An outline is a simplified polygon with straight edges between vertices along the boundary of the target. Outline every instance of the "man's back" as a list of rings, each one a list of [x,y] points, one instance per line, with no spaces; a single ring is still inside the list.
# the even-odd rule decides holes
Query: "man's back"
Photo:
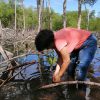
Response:
[[[84,30],[73,28],[64,28],[60,30],[55,32],[54,35],[56,48],[57,48],[59,52],[65,45],[67,47],[67,51],[70,53],[75,49],[77,49],[81,47],[81,46],[88,37],[90,36],[91,32]]]

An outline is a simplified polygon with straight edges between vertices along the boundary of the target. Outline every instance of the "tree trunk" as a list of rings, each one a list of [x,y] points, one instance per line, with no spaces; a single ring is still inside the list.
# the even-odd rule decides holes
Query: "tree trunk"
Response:
[[[65,29],[66,25],[66,2],[68,1],[64,0],[63,5],[63,26]]]
[[[15,35],[16,33],[16,0],[15,1]]]
[[[39,17],[39,10],[40,0],[37,0],[37,11]]]
[[[49,29],[52,29],[52,24],[51,13],[50,0],[48,0],[48,4],[49,12]]]
[[[2,28],[1,19],[0,22],[0,43],[2,46],[3,42],[3,37]]]
[[[2,55],[4,59],[5,60],[9,59],[8,55],[7,54],[4,49],[3,49],[1,45],[0,46],[0,52]]]
[[[24,7],[23,10],[23,15],[24,27],[24,31],[26,27],[25,26],[25,16]]]
[[[78,23],[77,26],[79,30],[81,27],[81,7],[82,3],[81,0],[78,0]]]
[[[43,0],[37,0],[37,4],[38,2],[37,6],[39,11],[38,12],[38,33],[41,29],[41,25],[42,19],[41,14],[42,16],[42,8]]]
[[[87,14],[86,19],[86,29],[89,30],[89,23],[90,17],[89,19],[90,13],[89,8],[88,10],[85,3],[85,6],[86,16]]]
[[[89,30],[89,24],[90,16],[89,18],[90,14],[90,11],[88,9],[87,16],[87,30]]]
[[[26,27],[25,26],[25,13],[24,9],[23,0],[22,0],[22,4],[23,14],[23,35]]]

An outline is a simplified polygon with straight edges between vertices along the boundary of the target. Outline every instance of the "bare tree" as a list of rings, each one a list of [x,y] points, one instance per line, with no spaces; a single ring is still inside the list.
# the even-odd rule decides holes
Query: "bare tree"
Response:
[[[25,14],[23,2],[25,0],[20,0],[23,12],[23,30],[22,34],[24,35],[25,27]]]
[[[42,13],[42,9],[43,5],[42,7],[43,3],[43,0],[37,0],[37,4],[38,16],[38,32],[39,32],[41,28],[42,16],[41,18]]]
[[[89,18],[90,14],[90,11],[88,9],[87,14],[87,30],[89,30],[89,26],[90,16]]]
[[[63,26],[65,29],[66,25],[66,6],[67,0],[64,0],[63,5]]]
[[[86,27],[88,31],[89,29],[89,22],[90,18],[89,15],[90,17],[90,12],[88,8],[87,10],[86,4],[84,4],[86,13],[87,14],[86,19],[87,23],[86,21]]]
[[[82,4],[86,4],[86,3],[90,5],[94,5],[95,4],[97,0],[78,0],[78,21],[77,26],[79,30],[81,27],[81,12]]]
[[[15,35],[16,33],[16,0],[15,1]]]
[[[78,21],[77,26],[79,30],[81,26],[81,12],[82,0],[78,0]]]
[[[0,21],[0,43],[2,46],[3,38],[2,28],[1,19]]]
[[[49,28],[52,29],[52,22],[51,15],[51,11],[50,0],[48,0],[48,4],[49,12]]]

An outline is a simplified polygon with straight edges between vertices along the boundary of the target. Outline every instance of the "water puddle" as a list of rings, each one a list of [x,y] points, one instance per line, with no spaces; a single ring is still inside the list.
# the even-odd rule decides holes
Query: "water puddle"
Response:
[[[44,70],[43,74],[39,73],[39,66],[38,64],[34,64],[29,67],[27,67],[18,75],[17,75],[13,81],[14,82],[10,82],[2,87],[0,90],[0,100],[100,100],[100,87],[98,86],[93,86],[88,85],[85,97],[81,95],[80,91],[77,89],[77,85],[63,85],[55,87],[44,89],[39,89],[40,87],[44,85],[51,84],[52,82],[52,73],[50,71],[46,71],[49,69]],[[88,80],[92,81],[96,81],[95,82],[99,81],[100,83],[100,61],[97,60],[100,58],[100,48],[99,51],[96,53],[95,58],[92,63],[94,71],[94,73],[92,73],[92,77]],[[26,56],[26,58],[21,58],[24,59],[24,62],[27,61],[37,60],[37,56],[35,55],[29,55],[31,56]],[[46,63],[47,68],[50,65]],[[16,72],[13,74],[16,74],[17,70]],[[94,80],[95,78],[97,80]],[[94,79],[93,78],[94,76]]]

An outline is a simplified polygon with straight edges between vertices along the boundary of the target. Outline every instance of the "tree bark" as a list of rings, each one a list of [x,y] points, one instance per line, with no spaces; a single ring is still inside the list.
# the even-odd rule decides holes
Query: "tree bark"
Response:
[[[63,5],[63,26],[65,29],[66,25],[66,5],[67,1],[65,0],[64,0]]]
[[[100,83],[93,82],[83,81],[64,81],[66,82],[54,83],[40,87],[39,89],[45,89],[57,86],[61,85],[65,85],[76,84],[83,84],[92,85],[100,87]]]
[[[16,0],[15,1],[15,35],[16,33],[16,14],[17,16],[16,11]]]
[[[23,16],[23,34],[24,36],[25,28],[26,28],[25,25],[25,13],[24,9],[23,0],[22,0],[22,4]]]
[[[77,28],[80,29],[81,27],[81,9],[82,1],[80,0],[78,0],[78,19]]]
[[[52,22],[51,15],[51,11],[50,0],[48,0],[48,4],[49,12],[49,29],[52,29]]]
[[[0,43],[2,46],[3,42],[3,37],[2,28],[1,19],[0,22]]]
[[[41,29],[42,19],[41,15],[42,17],[42,8],[43,0],[37,0],[38,5],[37,3],[38,11],[38,33]]]

